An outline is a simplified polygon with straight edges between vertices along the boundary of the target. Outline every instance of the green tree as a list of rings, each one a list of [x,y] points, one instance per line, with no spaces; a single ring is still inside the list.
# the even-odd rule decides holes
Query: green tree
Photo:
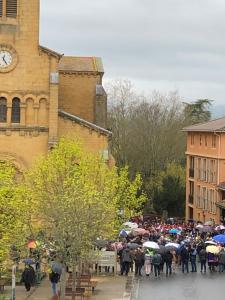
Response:
[[[62,139],[56,147],[44,158],[39,160],[32,170],[29,170],[26,175],[27,193],[37,209],[37,214],[36,218],[41,220],[43,230],[47,230],[47,236],[52,238],[60,260],[66,265],[72,266],[74,281],[73,287],[75,290],[75,271],[80,262],[87,260],[92,252],[94,243],[98,237],[105,238],[112,238],[118,226],[118,209],[121,203],[121,196],[125,204],[126,215],[129,215],[126,209],[133,210],[131,203],[135,204],[135,193],[139,188],[140,179],[138,178],[132,183],[128,182],[127,170],[118,173],[116,168],[109,168],[101,158],[92,154],[85,152],[80,144],[72,140]],[[65,285],[65,276],[62,281]],[[61,299],[65,297],[64,291]]]
[[[161,172],[154,180],[151,184],[152,195],[154,208],[157,212],[161,214],[164,210],[168,212],[169,217],[177,216],[182,217],[184,216],[185,200],[185,176],[186,172],[184,167],[173,162],[168,164],[166,170]]]
[[[191,103],[188,103],[184,102],[185,107],[184,109],[184,113],[186,121],[188,125],[193,124],[195,124],[209,121],[211,118],[211,113],[210,108],[213,102],[212,100],[206,99],[199,99]]]
[[[28,202],[24,201],[22,197],[23,189],[21,185],[16,179],[16,173],[14,168],[11,164],[2,162],[0,164],[0,210],[1,214],[0,221],[0,266],[1,270],[0,273],[10,266],[11,262],[10,261],[12,249],[24,250],[26,247],[27,238],[30,232],[29,228],[30,226],[30,213],[29,215],[30,207]]]

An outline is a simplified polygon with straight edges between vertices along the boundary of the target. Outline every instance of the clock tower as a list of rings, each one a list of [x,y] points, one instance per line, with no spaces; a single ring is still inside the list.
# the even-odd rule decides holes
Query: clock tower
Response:
[[[39,45],[39,16],[40,0],[0,0],[0,130],[7,135],[33,136],[37,134],[41,141],[38,141],[38,152],[45,153],[47,149],[57,142],[58,130],[58,63],[61,56],[57,53]]]
[[[37,156],[44,155],[56,144],[61,137],[68,136],[74,136],[82,141],[87,148],[98,153],[107,153],[109,132],[104,129],[106,122],[106,94],[102,85],[102,79],[104,72],[101,59],[96,57],[85,57],[63,56],[39,44],[39,26],[40,0],[0,0],[0,160],[11,160],[18,169],[22,169],[31,166]]]

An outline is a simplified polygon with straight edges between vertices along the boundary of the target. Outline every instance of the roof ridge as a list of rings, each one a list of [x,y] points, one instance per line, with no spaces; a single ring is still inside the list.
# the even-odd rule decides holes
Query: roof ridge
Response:
[[[99,131],[108,136],[111,136],[112,134],[112,132],[104,128],[90,122],[79,117],[64,111],[65,110],[59,109],[58,110],[59,115],[66,117],[72,120],[82,124],[85,126],[90,127],[96,131]]]
[[[225,116],[218,118],[211,120],[210,120],[206,122],[197,123],[192,125],[185,126],[184,129],[189,127],[193,127],[202,125],[210,123],[216,121],[223,119],[225,119]]]

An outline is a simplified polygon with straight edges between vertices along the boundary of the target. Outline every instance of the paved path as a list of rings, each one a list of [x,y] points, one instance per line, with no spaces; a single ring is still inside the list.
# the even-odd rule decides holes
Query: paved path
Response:
[[[132,276],[124,277],[126,276],[115,276],[100,276],[94,278],[99,282],[90,300],[130,300],[132,282],[133,278]],[[16,289],[16,300],[51,300],[52,294],[51,296],[51,291],[50,284],[48,278],[42,282],[41,287],[33,288],[30,292],[26,292],[24,286],[18,286]],[[10,292],[10,287],[7,287],[8,292]],[[67,298],[70,299],[72,298]]]
[[[223,299],[225,294],[225,273],[221,274],[217,273],[205,273],[207,274],[195,273],[183,274],[179,273],[175,274],[168,278],[164,275],[161,276],[161,278],[148,277],[144,277],[139,280],[136,280],[135,288],[134,288],[132,300],[147,300],[151,299],[162,300],[208,300]]]

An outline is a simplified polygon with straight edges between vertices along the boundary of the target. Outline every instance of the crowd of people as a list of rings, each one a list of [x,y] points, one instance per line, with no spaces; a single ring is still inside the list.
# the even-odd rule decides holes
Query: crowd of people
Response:
[[[213,226],[213,222],[208,222],[204,224],[198,223],[168,224],[156,222],[147,222],[140,224],[126,222],[124,228],[120,233],[120,241],[116,243],[112,243],[107,246],[109,250],[114,247],[117,251],[121,275],[128,275],[129,272],[135,272],[135,276],[150,276],[152,273],[155,277],[159,277],[163,271],[168,277],[180,269],[182,273],[196,272],[199,271],[204,273],[208,270],[211,272],[225,272],[225,233],[225,225]]]

